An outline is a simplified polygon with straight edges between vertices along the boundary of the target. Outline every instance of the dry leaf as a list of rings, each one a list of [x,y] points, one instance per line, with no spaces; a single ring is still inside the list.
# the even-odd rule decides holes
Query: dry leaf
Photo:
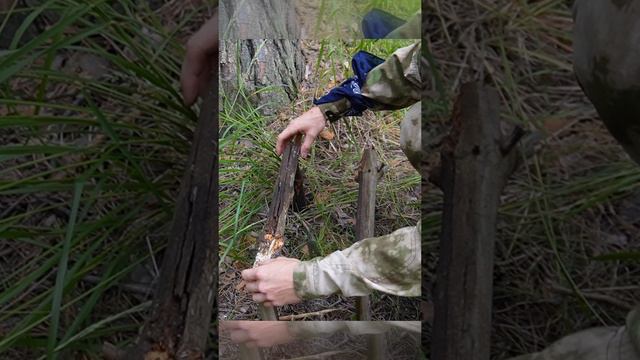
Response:
[[[334,133],[330,130],[330,129],[326,128],[322,130],[319,135],[324,139],[330,141],[334,139],[335,137]]]

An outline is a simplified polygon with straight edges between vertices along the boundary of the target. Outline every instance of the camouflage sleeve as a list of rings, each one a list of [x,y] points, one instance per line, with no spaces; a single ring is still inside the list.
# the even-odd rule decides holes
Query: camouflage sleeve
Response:
[[[538,353],[522,355],[509,360],[606,360],[613,359],[640,360],[640,308],[637,308],[627,316],[626,326],[620,327],[601,327],[589,329],[569,335],[561,339],[542,351]]]
[[[400,296],[420,296],[421,290],[421,254],[420,223],[414,227],[406,227],[384,236],[364,239],[344,250],[334,252],[326,257],[300,262],[294,271],[294,282],[295,290],[299,297],[306,299],[340,293],[346,296],[362,296],[367,295],[376,290]]]
[[[370,110],[393,110],[407,107],[421,100],[420,51],[422,42],[418,42],[412,45],[396,50],[386,61],[373,69],[368,73],[366,81],[362,89],[362,95],[376,101],[378,105]],[[335,102],[318,105],[327,120],[334,121],[340,118],[349,110],[351,105],[346,98]]]

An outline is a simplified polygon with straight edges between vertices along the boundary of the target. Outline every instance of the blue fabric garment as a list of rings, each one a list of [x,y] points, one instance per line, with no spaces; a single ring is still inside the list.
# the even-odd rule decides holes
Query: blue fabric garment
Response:
[[[343,98],[347,98],[351,105],[351,109],[343,116],[361,116],[363,111],[374,106],[376,102],[361,95],[361,88],[365,84],[367,75],[372,69],[384,62],[384,60],[376,56],[365,51],[360,51],[352,57],[352,68],[355,75],[334,88],[327,94],[318,99],[314,99],[313,102],[316,105],[338,101]]]
[[[362,21],[362,30],[365,38],[370,39],[381,39],[387,36],[391,32],[405,23],[405,21],[385,11],[377,9],[373,9],[365,15]]]

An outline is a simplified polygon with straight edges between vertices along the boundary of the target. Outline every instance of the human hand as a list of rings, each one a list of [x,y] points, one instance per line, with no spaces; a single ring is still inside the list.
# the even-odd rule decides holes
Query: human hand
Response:
[[[209,82],[212,68],[217,65],[218,41],[218,15],[216,11],[214,16],[201,27],[187,42],[185,58],[182,65],[181,74],[181,85],[183,98],[185,105],[192,105],[196,100],[197,96],[205,91],[205,88]]]
[[[297,303],[301,301],[295,292],[293,277],[293,273],[295,268],[300,261],[296,259],[283,257],[268,260],[256,267],[242,271],[242,277],[246,284],[245,289],[251,294],[254,301],[258,303],[264,303],[265,307],[279,306]]]
[[[234,343],[239,343],[244,344],[249,347],[268,347],[293,341],[293,337],[289,330],[288,322],[284,321],[222,321],[221,326],[222,330],[229,331],[231,339]]]
[[[276,146],[276,151],[278,155],[282,154],[286,145],[296,134],[301,133],[305,134],[304,140],[301,146],[301,156],[306,157],[309,153],[310,149],[313,142],[318,135],[325,127],[326,121],[319,107],[315,106],[314,107],[293,120],[288,125],[278,136]]]

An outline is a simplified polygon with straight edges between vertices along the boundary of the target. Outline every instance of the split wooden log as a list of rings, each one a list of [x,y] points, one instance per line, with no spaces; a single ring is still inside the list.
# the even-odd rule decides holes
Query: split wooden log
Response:
[[[197,125],[176,204],[176,208],[169,236],[169,243],[163,257],[158,283],[148,317],[143,326],[136,344],[127,349],[118,351],[108,344],[104,344],[107,359],[117,358],[129,360],[146,359],[203,359],[210,328],[212,311],[217,293],[217,283],[218,181],[218,99],[217,76],[214,76],[205,97]]]
[[[359,168],[358,179],[359,185],[356,220],[356,241],[360,241],[374,236],[375,220],[376,189],[378,176],[379,164],[376,153],[370,148],[366,148],[363,153]],[[384,334],[372,334],[367,336],[368,359],[377,360],[381,360],[385,358],[386,350],[386,339]],[[356,299],[357,316],[357,320],[364,321],[371,321],[370,299],[368,295]]]
[[[443,219],[436,287],[432,347],[432,360],[490,360],[490,345],[494,243],[496,236],[497,215],[501,193],[517,162],[516,145],[523,134],[523,130],[515,130],[510,138],[503,136],[500,122],[499,97],[496,91],[477,83],[463,84],[452,115],[452,130],[443,144],[440,182],[444,195]]]
[[[259,265],[262,262],[271,258],[278,253],[284,244],[284,233],[286,222],[286,217],[288,209],[292,201],[294,193],[294,183],[300,150],[300,136],[296,136],[291,142],[290,140],[283,153],[278,178],[276,182],[272,201],[268,210],[265,226],[257,241],[258,245],[258,251],[254,263],[254,267]],[[261,320],[278,320],[277,312],[275,307],[269,308],[259,304],[258,308]]]

